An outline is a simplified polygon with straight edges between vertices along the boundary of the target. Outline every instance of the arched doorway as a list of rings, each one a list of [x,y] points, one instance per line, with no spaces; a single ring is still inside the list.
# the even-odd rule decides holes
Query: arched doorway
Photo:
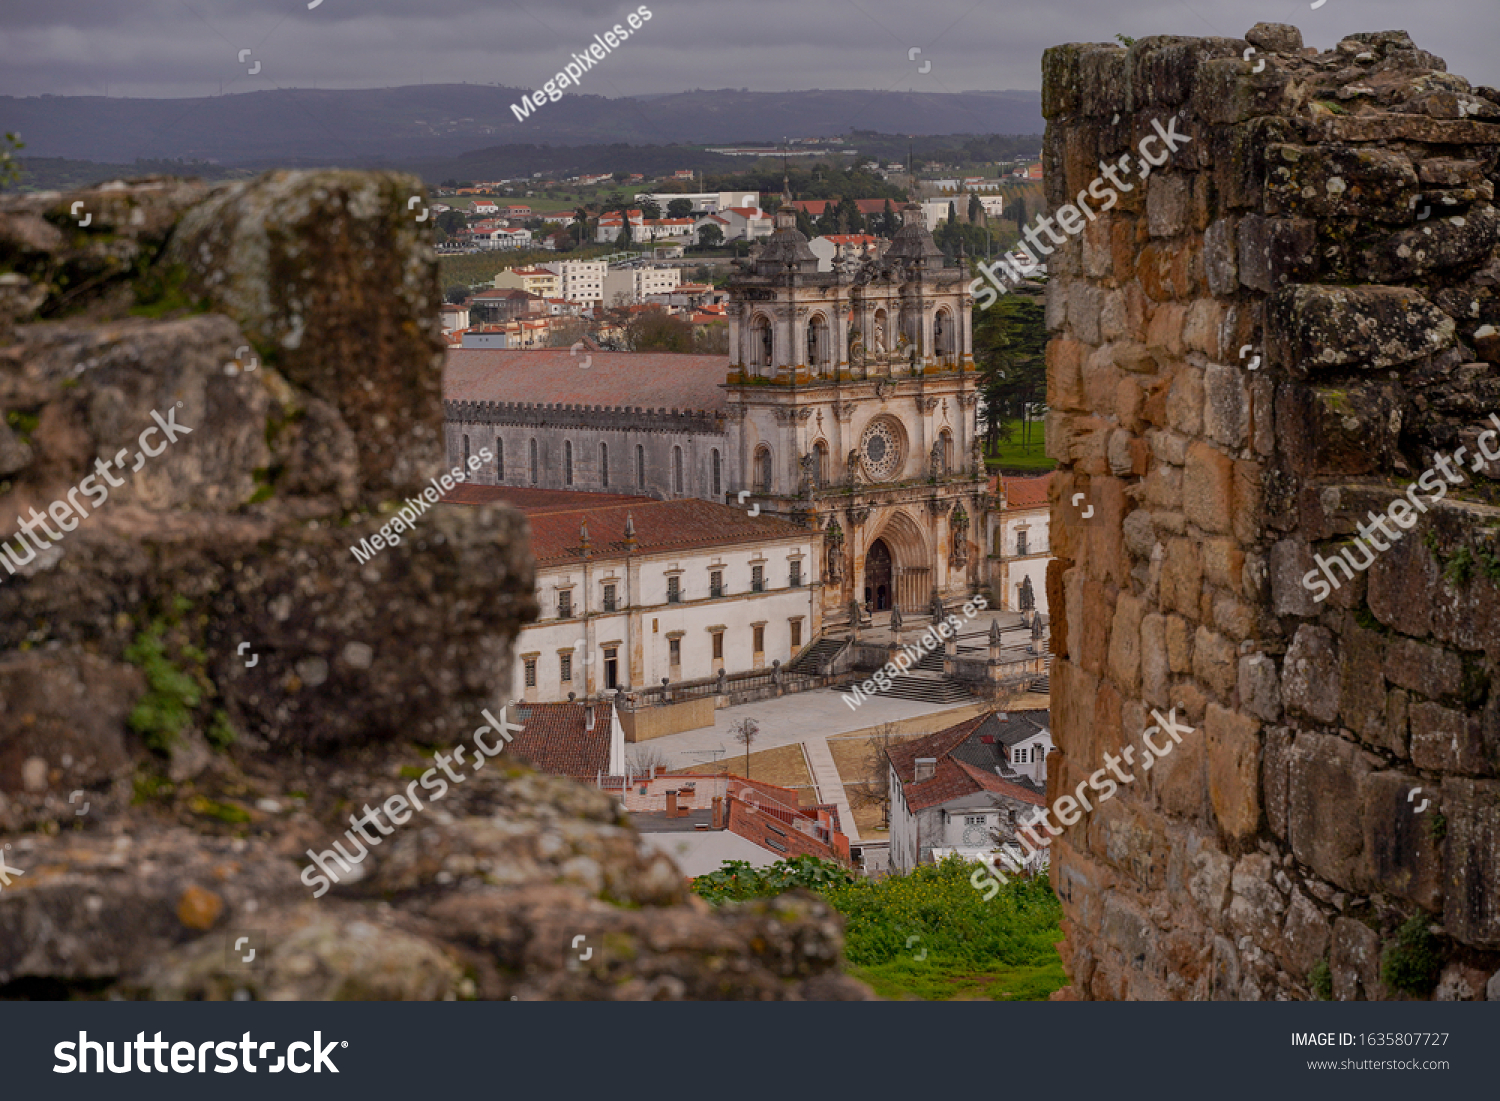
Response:
[[[885,611],[891,609],[893,569],[892,555],[888,546],[883,539],[876,539],[866,554],[865,577],[865,604],[874,611]]]

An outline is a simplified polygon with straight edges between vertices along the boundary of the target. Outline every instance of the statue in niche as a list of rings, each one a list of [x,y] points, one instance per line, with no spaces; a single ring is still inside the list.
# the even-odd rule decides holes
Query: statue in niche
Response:
[[[929,456],[929,477],[934,481],[939,480],[945,476],[944,450],[942,440],[933,443]]]
[[[798,494],[810,499],[817,484],[817,476],[818,456],[814,450],[803,455],[799,462],[802,478]]]
[[[859,448],[850,449],[846,462],[848,475],[848,484],[852,487],[859,485],[861,480],[862,464],[862,457]]]
[[[836,518],[831,516],[825,532],[827,555],[827,571],[830,584],[841,584],[843,580],[844,533]]]
[[[976,433],[971,441],[971,462],[973,477],[982,477],[986,473],[983,452],[982,438]]]
[[[886,351],[884,341],[884,330],[883,325],[877,322],[874,328],[874,353],[878,356],[884,355]]]
[[[969,526],[969,517],[960,502],[956,507],[950,520],[950,527],[952,531],[952,544],[950,556],[950,566],[959,567],[967,564],[968,554],[967,534]]]

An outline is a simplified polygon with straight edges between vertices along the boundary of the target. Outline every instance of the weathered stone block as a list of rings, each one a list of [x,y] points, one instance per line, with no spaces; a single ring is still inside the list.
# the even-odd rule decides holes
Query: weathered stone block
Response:
[[[1490,207],[1478,207],[1464,214],[1427,220],[1412,228],[1400,231],[1361,252],[1357,271],[1360,278],[1372,282],[1395,282],[1409,279],[1441,269],[1472,263],[1490,255],[1500,234],[1500,213]]]
[[[1309,281],[1316,276],[1319,266],[1317,251],[1316,223],[1312,219],[1290,218],[1267,218],[1260,215],[1249,215],[1241,220],[1237,233],[1238,244],[1237,267],[1240,282],[1247,287],[1269,294],[1286,284]]]
[[[1183,508],[1188,520],[1209,532],[1227,532],[1230,528],[1230,510],[1233,499],[1233,462],[1228,456],[1206,443],[1198,441],[1190,445],[1184,473],[1183,490]]]
[[[1299,627],[1284,660],[1282,676],[1283,703],[1289,712],[1304,715],[1320,723],[1331,724],[1338,719],[1338,655],[1333,636],[1326,628],[1304,624]]]
[[[1268,346],[1275,361],[1301,370],[1351,366],[1368,370],[1395,366],[1431,355],[1453,344],[1455,333],[1454,320],[1414,290],[1397,287],[1330,287],[1290,286],[1274,294],[1268,304],[1266,317]]]
[[[1352,810],[1362,806],[1361,795],[1369,775],[1378,763],[1374,757],[1337,736],[1308,732],[1299,733],[1288,756],[1289,776],[1288,825],[1289,840],[1297,859],[1310,866],[1321,876],[1347,890],[1358,890],[1369,881],[1361,816]]]
[[[1388,996],[1379,979],[1380,939],[1376,932],[1361,922],[1347,917],[1335,918],[1330,959],[1334,999],[1342,1001],[1365,1000],[1383,1000]]]
[[[1285,961],[1294,978],[1304,982],[1309,973],[1326,955],[1331,937],[1330,921],[1314,902],[1300,890],[1294,890],[1287,911],[1286,921],[1282,931]]]
[[[1197,546],[1191,539],[1175,538],[1167,541],[1161,575],[1161,604],[1164,609],[1178,611],[1195,621],[1199,620],[1199,605],[1202,581],[1202,570]],[[1169,655],[1172,642],[1172,628],[1169,623],[1168,633]],[[1187,668],[1179,669],[1173,660],[1173,671],[1187,672]]]
[[[1487,770],[1480,715],[1450,709],[1435,703],[1424,701],[1411,703],[1409,709],[1411,761],[1419,768],[1448,772],[1484,774]]]
[[[1259,724],[1253,719],[1210,703],[1206,710],[1205,727],[1209,759],[1209,790],[1216,818],[1225,835],[1236,840],[1248,839],[1258,831],[1260,819],[1260,740],[1258,736]]]
[[[1238,667],[1238,689],[1241,706],[1250,713],[1267,722],[1275,722],[1280,718],[1282,710],[1278,677],[1275,662],[1266,654],[1253,654],[1240,657]]]
[[[1433,829],[1438,807],[1418,815],[1407,795],[1422,782],[1408,774],[1384,771],[1369,774],[1364,781],[1362,795],[1365,850],[1368,854],[1373,881],[1376,888],[1414,903],[1431,912],[1440,912],[1443,904],[1443,855]]]
[[[1269,562],[1273,614],[1280,616],[1311,616],[1317,613],[1319,605],[1314,599],[1313,592],[1302,584],[1302,580],[1313,567],[1313,555],[1306,543],[1298,539],[1284,539],[1271,546]]]
[[[1141,626],[1145,611],[1144,603],[1139,598],[1123,592],[1116,600],[1114,619],[1110,635],[1109,671],[1111,677],[1122,692],[1133,695],[1139,688],[1141,660]]]
[[[1267,150],[1266,194],[1268,211],[1315,219],[1354,218],[1391,222],[1406,222],[1420,184],[1409,158],[1391,149],[1329,145],[1317,147],[1282,145]]]
[[[1392,643],[1384,663],[1384,676],[1393,683],[1432,698],[1459,695],[1462,686],[1463,670],[1461,659],[1452,652],[1407,639],[1402,639]]]
[[[1210,687],[1223,699],[1228,699],[1234,690],[1237,680],[1237,649],[1229,639],[1201,625],[1196,632],[1193,651],[1193,675]]]
[[[1447,933],[1466,944],[1489,949],[1500,948],[1500,782],[1448,779],[1443,782],[1442,803],[1447,823],[1444,853],[1446,874],[1443,922]]]
[[[1184,232],[1188,228],[1191,204],[1191,178],[1184,175],[1170,175],[1150,180],[1147,190],[1147,210],[1148,232],[1153,237],[1171,237]]]
[[[1249,403],[1242,372],[1233,367],[1211,364],[1205,369],[1204,378],[1205,405],[1203,422],[1205,431],[1211,439],[1230,448],[1237,449],[1245,444],[1249,428]]]

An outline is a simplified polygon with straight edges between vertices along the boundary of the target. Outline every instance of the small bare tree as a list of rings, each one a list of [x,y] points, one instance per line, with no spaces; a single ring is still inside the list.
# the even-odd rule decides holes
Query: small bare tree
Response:
[[[665,771],[669,766],[665,755],[659,747],[648,745],[635,745],[628,752],[628,762],[633,773],[651,774],[653,769]]]
[[[753,718],[745,717],[730,726],[730,733],[734,740],[745,747],[745,778],[750,779],[750,749],[759,732],[758,724]]]
[[[882,827],[889,828],[891,798],[890,765],[886,751],[898,742],[899,724],[888,721],[874,728],[865,744],[865,752],[860,763],[862,775],[855,783],[848,785],[846,789],[858,805],[877,807],[882,811]]]

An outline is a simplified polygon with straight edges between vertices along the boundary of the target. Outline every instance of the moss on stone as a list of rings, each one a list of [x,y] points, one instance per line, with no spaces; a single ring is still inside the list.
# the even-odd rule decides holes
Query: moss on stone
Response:
[[[1387,944],[1382,954],[1381,979],[1389,987],[1411,994],[1424,996],[1429,994],[1438,981],[1443,961],[1441,940],[1429,931],[1427,916],[1418,913],[1407,920],[1398,931],[1395,940]]]

